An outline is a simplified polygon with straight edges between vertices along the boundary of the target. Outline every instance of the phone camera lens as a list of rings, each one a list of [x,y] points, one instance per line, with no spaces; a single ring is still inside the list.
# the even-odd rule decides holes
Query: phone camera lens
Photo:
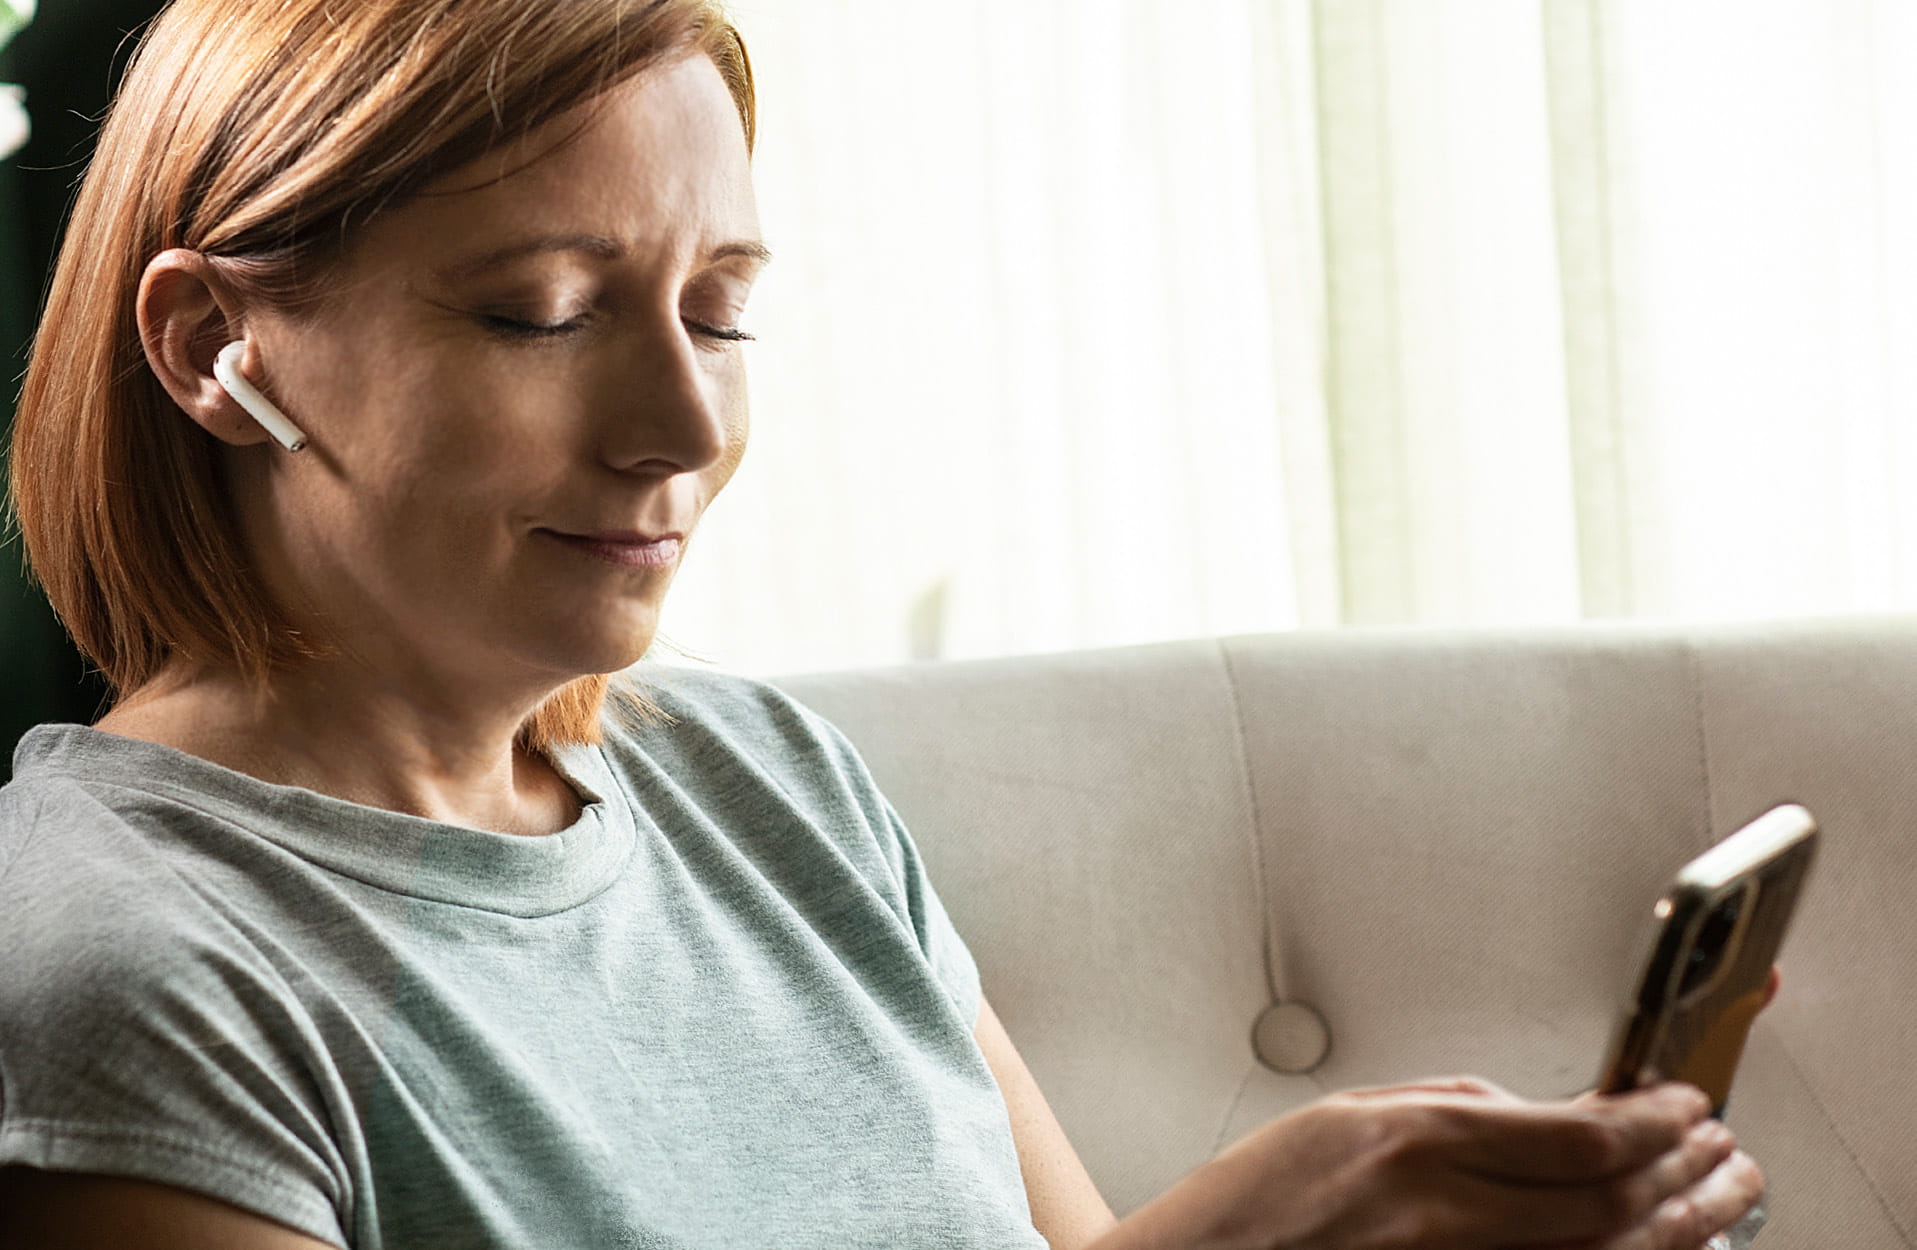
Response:
[[[1686,993],[1710,981],[1727,948],[1729,938],[1735,927],[1744,900],[1741,894],[1725,900],[1712,909],[1701,925],[1687,957],[1679,989],[1680,994]]]

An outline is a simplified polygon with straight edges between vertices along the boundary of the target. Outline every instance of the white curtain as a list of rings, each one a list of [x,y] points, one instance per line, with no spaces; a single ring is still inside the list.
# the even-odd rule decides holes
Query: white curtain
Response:
[[[1892,0],[734,0],[761,79],[760,209],[776,254],[751,313],[755,446],[693,547],[664,624],[672,643],[737,669],[773,671],[1104,645],[1212,633],[1340,624],[1549,622],[1596,616],[1747,616],[1917,608],[1917,451],[1910,356],[1917,319],[1917,112],[1904,66],[1917,62],[1917,5]]]

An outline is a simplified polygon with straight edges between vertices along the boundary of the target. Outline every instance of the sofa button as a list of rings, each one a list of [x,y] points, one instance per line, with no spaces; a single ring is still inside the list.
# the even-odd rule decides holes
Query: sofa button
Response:
[[[1252,1037],[1254,1051],[1259,1061],[1272,1070],[1285,1074],[1301,1074],[1310,1072],[1321,1064],[1329,1052],[1331,1039],[1328,1027],[1319,1012],[1308,1004],[1293,1000],[1272,1005],[1263,1012],[1255,1024]]]

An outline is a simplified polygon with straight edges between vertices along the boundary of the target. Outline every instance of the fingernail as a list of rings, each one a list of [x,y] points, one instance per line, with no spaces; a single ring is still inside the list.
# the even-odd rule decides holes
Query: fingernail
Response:
[[[1698,1144],[1709,1147],[1721,1146],[1732,1141],[1734,1137],[1723,1123],[1713,1118],[1705,1118],[1694,1125],[1687,1131],[1690,1138]]]
[[[1661,1203],[1653,1213],[1653,1221],[1666,1228],[1689,1228],[1696,1220],[1696,1208],[1694,1203],[1684,1196],[1674,1196]]]
[[[1699,1088],[1692,1085],[1684,1084],[1679,1086],[1682,1102],[1685,1108],[1694,1115],[1703,1115],[1708,1113],[1712,1106],[1711,1098]]]

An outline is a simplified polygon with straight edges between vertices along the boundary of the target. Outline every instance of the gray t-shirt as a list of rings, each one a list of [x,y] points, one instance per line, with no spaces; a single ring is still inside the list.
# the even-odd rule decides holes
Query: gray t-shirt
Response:
[[[176,751],[75,726],[42,726],[23,739],[0,803],[0,1163],[140,1177],[206,1193],[355,1250],[610,1250],[615,1247],[1044,1247],[1031,1222],[1004,1102],[972,1035],[980,999],[976,968],[935,895],[908,836],[847,742],[823,720],[761,683],[691,670],[655,670],[647,691],[677,723],[608,732],[604,747],[567,749],[556,761],[588,802],[575,826],[548,837],[517,837],[450,826],[259,781]]]

